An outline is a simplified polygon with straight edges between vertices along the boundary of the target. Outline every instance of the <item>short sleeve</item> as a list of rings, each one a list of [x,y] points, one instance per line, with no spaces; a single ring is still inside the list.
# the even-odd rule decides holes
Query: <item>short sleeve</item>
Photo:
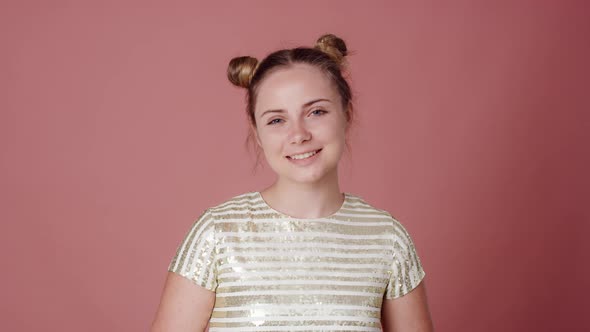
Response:
[[[425,275],[423,268],[412,240],[409,234],[399,221],[393,219],[394,223],[393,232],[393,254],[392,271],[384,296],[385,299],[394,299],[402,296],[408,293],[420,284]]]
[[[193,224],[178,247],[175,255],[168,267],[168,271],[176,273],[209,290],[215,291],[217,287],[217,278],[216,241],[213,216],[207,208],[197,219]]]

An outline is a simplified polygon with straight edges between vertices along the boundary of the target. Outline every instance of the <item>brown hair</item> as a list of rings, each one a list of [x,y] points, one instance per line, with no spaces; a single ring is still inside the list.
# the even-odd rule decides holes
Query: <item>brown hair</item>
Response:
[[[341,99],[342,107],[346,115],[347,122],[351,124],[353,117],[352,92],[347,80],[343,76],[346,66],[345,57],[349,54],[345,42],[340,38],[332,34],[325,34],[320,37],[313,48],[305,47],[278,50],[270,54],[260,62],[256,58],[248,56],[235,57],[228,63],[227,76],[230,82],[236,86],[247,89],[246,99],[247,103],[246,111],[251,125],[256,129],[256,123],[254,111],[258,89],[261,82],[272,72],[277,69],[291,66],[298,63],[309,64],[319,69],[329,78],[336,88]],[[251,132],[247,140],[252,138]]]

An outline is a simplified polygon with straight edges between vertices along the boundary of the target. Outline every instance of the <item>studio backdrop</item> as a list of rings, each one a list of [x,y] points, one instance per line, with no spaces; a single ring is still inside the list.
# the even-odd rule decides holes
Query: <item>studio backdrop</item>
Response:
[[[181,238],[204,209],[242,192],[262,189],[273,181],[273,172],[263,163],[255,169],[256,155],[246,147],[247,123],[244,91],[233,87],[226,78],[227,63],[235,56],[250,55],[260,59],[278,48],[310,46],[325,32],[343,37],[350,49],[349,69],[357,117],[350,138],[351,148],[340,167],[341,187],[392,213],[411,233],[424,268],[430,308],[437,331],[587,331],[589,280],[589,154],[590,150],[588,8],[585,1],[146,1],[4,1],[0,7],[1,46],[0,59],[0,200],[2,269],[0,327],[1,331],[147,331],[154,316],[169,263]]]

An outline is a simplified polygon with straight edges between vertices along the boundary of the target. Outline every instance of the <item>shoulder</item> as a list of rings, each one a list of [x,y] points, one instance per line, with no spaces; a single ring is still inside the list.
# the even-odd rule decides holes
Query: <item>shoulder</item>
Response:
[[[249,210],[254,206],[261,203],[259,196],[257,192],[246,192],[239,194],[235,195],[215,205],[208,208],[207,211],[213,216],[218,216],[223,215],[228,213],[232,213]]]
[[[343,209],[356,211],[360,211],[373,212],[373,213],[389,217],[392,215],[387,211],[379,208],[367,202],[364,198],[359,195],[351,193],[346,193],[346,200]]]
[[[352,214],[369,216],[375,218],[386,221],[392,226],[395,232],[400,232],[407,235],[407,231],[402,223],[390,213],[390,211],[376,206],[368,202],[362,197],[356,194],[346,193],[347,197],[345,205],[343,207],[343,212]]]

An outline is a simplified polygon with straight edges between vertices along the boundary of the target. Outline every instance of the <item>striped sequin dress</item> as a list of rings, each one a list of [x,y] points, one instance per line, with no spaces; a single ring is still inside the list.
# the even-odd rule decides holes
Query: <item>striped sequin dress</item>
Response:
[[[383,299],[397,298],[409,292],[421,282],[425,274],[410,236],[404,227],[387,212],[373,207],[357,196],[347,193],[340,209],[329,217],[310,219],[293,218],[271,208],[263,199],[259,192],[249,192],[234,197],[223,203],[205,210],[192,226],[178,247],[168,269],[217,294],[210,322],[210,331],[381,331],[380,314]]]

